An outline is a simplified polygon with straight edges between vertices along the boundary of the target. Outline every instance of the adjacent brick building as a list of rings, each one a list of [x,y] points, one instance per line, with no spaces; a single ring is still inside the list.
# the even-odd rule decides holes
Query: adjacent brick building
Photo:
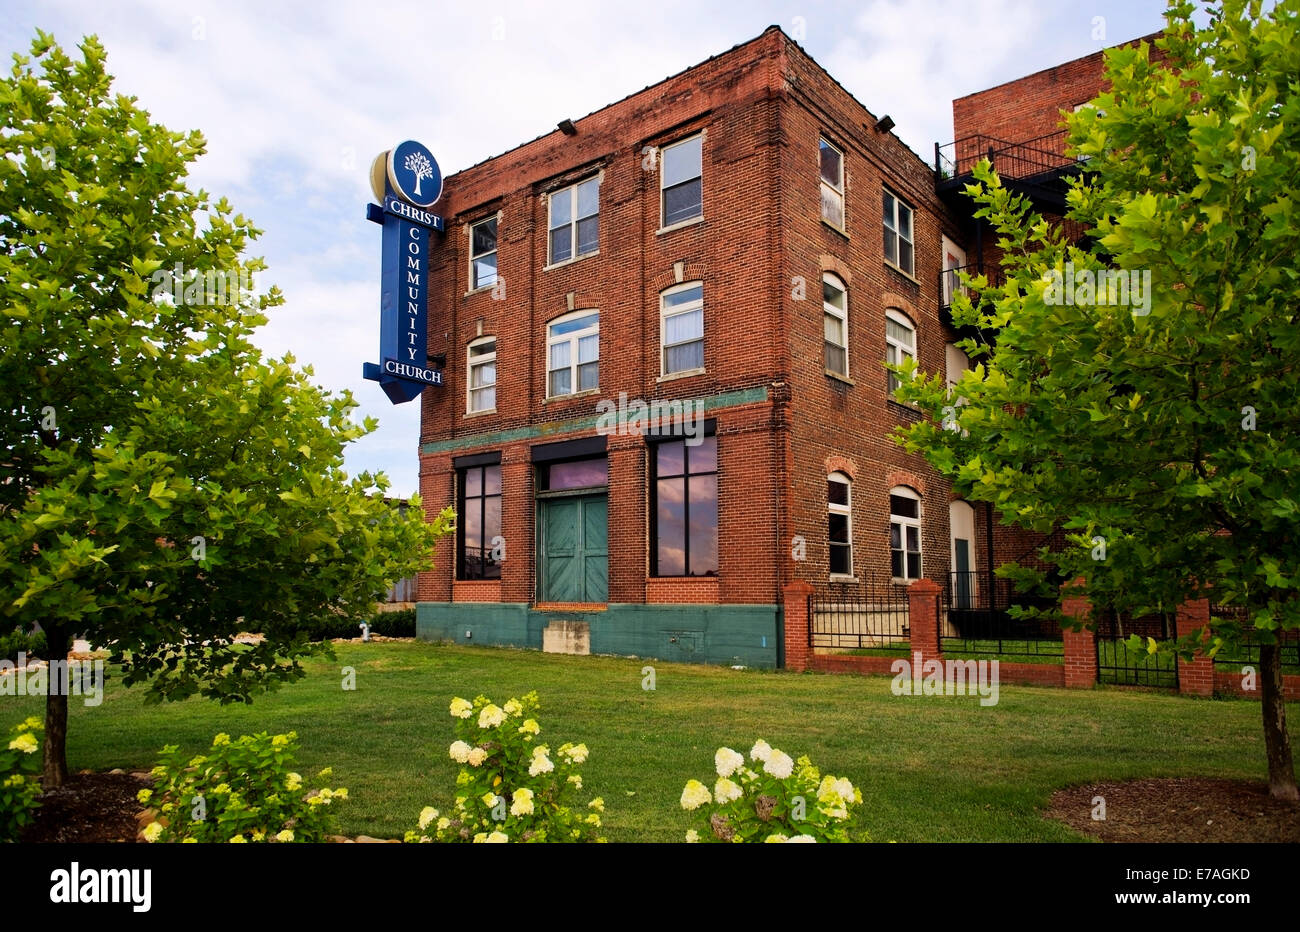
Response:
[[[885,361],[914,355],[920,368],[956,376],[966,363],[946,316],[944,269],[993,259],[964,204],[936,166],[924,163],[786,35],[774,27],[742,45],[524,145],[447,178],[439,211],[447,222],[430,270],[429,353],[446,355],[445,384],[422,395],[420,493],[430,515],[454,503],[460,527],[418,581],[418,632],[423,637],[771,667],[784,663],[783,603],[787,585],[801,579],[816,589],[902,587],[922,576],[941,582],[1011,556],[1018,538],[993,548],[986,508],[954,500],[946,482],[891,437],[919,414],[894,400]],[[1051,131],[1056,108],[1080,103],[1100,90],[1101,59],[1091,57],[953,102],[958,133],[1016,141]],[[639,403],[664,416],[630,424],[609,417]],[[955,145],[951,176],[967,167]],[[1014,110],[1020,87],[1035,88]]]

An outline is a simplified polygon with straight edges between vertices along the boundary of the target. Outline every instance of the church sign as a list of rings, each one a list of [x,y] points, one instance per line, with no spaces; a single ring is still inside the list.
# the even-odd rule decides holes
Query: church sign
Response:
[[[443,218],[428,211],[439,199],[442,189],[442,174],[431,152],[420,143],[408,140],[375,158],[371,171],[372,190],[382,205],[367,204],[367,219],[382,226],[380,363],[364,363],[363,377],[377,382],[395,405],[418,398],[425,387],[442,385],[442,368],[430,367],[427,352],[427,310],[430,232],[444,230]]]

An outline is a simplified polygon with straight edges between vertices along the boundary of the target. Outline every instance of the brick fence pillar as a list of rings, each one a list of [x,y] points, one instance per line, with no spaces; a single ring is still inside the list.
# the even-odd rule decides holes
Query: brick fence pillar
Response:
[[[1062,632],[1063,642],[1065,686],[1069,688],[1091,688],[1095,686],[1098,675],[1095,631],[1086,627],[1076,632],[1065,627]],[[1084,580],[1080,578],[1062,586],[1062,612],[1067,617],[1087,622],[1091,614],[1091,602],[1084,588]]]
[[[804,580],[793,580],[783,588],[784,666],[787,670],[802,671],[809,669],[811,660],[809,600],[814,588]]]
[[[932,580],[921,578],[914,581],[908,588],[910,639],[912,653],[921,655],[921,663],[931,659],[941,659],[938,613],[938,603],[941,591],[940,587]]]
[[[1178,657],[1179,692],[1184,695],[1211,696],[1214,690],[1214,661],[1199,651],[1190,663]],[[1176,633],[1178,637],[1204,630],[1205,634],[1203,641],[1208,640],[1209,632],[1207,628],[1210,618],[1209,601],[1205,599],[1185,601],[1178,609],[1176,615]]]

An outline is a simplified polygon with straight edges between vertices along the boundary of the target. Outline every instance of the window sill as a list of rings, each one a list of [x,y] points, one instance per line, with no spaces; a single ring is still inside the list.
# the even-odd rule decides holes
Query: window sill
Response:
[[[597,250],[544,266],[542,270],[543,272],[561,268],[572,265],[585,259],[591,258],[599,255],[601,251]]]
[[[826,369],[824,373],[827,377],[835,380],[850,386],[854,386],[856,385],[855,381],[845,374],[840,373],[832,370]]]
[[[829,582],[834,583],[852,583],[856,584],[860,581],[856,576],[839,574],[829,574]]]
[[[495,408],[476,411],[466,411],[464,417],[471,418],[493,415],[497,413],[497,409]]]
[[[911,405],[900,402],[891,397],[887,401],[889,408],[899,415],[912,422],[916,422],[920,420],[922,416],[922,412]]]
[[[706,368],[698,368],[694,369],[681,371],[659,376],[656,380],[657,383],[661,383],[706,374]]]
[[[846,230],[840,227],[823,217],[821,221],[823,225],[839,235],[846,241],[851,241],[851,237]]]
[[[899,586],[908,587],[922,577],[912,578],[891,577],[891,584]]]
[[[919,287],[920,283],[916,277],[886,259],[882,262],[887,268],[891,269],[895,272]]]
[[[566,401],[577,398],[592,396],[599,394],[600,390],[599,387],[557,396],[549,396],[543,399],[543,404],[547,404]]]
[[[495,288],[497,282],[493,282],[492,284],[484,285],[470,290],[464,293],[463,297],[467,298],[471,296],[485,292],[489,292]]]
[[[671,232],[687,227],[702,223],[704,220],[703,214],[696,217],[663,227],[656,231],[656,236],[662,235]]]

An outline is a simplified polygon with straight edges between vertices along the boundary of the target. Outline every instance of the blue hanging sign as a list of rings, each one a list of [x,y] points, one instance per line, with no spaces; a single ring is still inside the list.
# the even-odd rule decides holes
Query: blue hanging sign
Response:
[[[364,363],[364,378],[377,381],[394,404],[414,400],[428,386],[442,385],[442,369],[429,367],[427,352],[427,313],[430,231],[444,231],[444,219],[427,211],[440,197],[442,186],[441,171],[429,150],[415,141],[406,141],[376,158],[371,174],[372,187],[383,206],[369,204],[366,218],[383,226],[381,276],[381,363]]]

